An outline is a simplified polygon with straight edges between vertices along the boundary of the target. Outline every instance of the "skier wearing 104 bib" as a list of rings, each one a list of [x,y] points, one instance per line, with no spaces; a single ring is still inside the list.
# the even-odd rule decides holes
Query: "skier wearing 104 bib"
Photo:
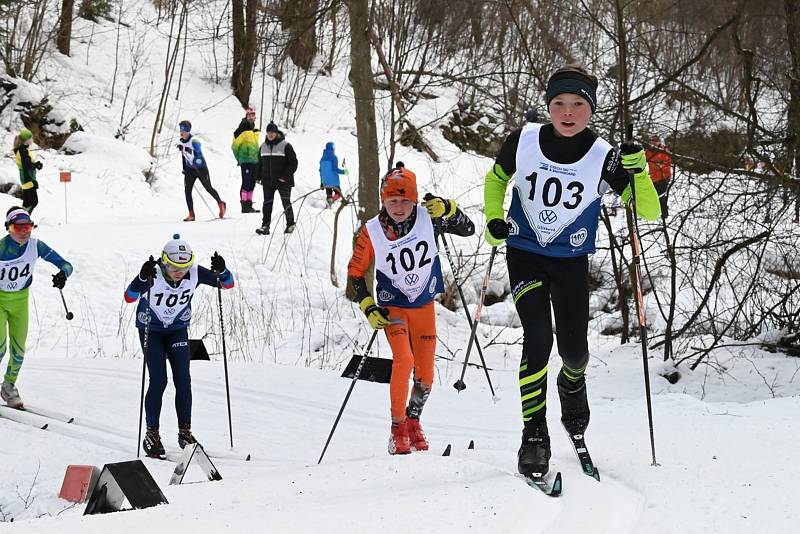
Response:
[[[0,396],[10,407],[23,408],[23,402],[15,385],[24,359],[28,325],[28,314],[29,288],[32,283],[34,266],[37,259],[41,257],[58,268],[59,272],[53,275],[53,286],[62,290],[74,267],[43,242],[31,237],[33,222],[25,209],[18,207],[12,207],[7,212],[5,224],[9,234],[0,241],[0,360],[5,353],[7,346],[10,354],[7,369],[0,387]],[[8,337],[6,337],[6,323],[8,327]]]
[[[159,424],[162,398],[167,382],[166,364],[169,360],[176,392],[175,403],[178,422],[178,443],[181,448],[196,441],[191,431],[191,411],[192,401],[188,328],[191,318],[191,303],[194,292],[199,284],[230,289],[235,285],[232,273],[226,269],[224,258],[215,253],[211,260],[211,270],[195,264],[195,257],[189,244],[177,234],[166,244],[158,261],[151,258],[142,265],[139,275],[129,284],[124,296],[126,302],[132,303],[139,300],[136,316],[136,323],[144,351],[146,326],[149,322],[145,357],[149,376],[149,384],[145,398],[146,432],[143,447],[149,457],[162,457],[165,453],[159,431]]]
[[[586,127],[596,107],[597,79],[578,66],[564,66],[549,78],[545,96],[552,122],[548,124],[528,124],[508,136],[485,180],[484,200],[487,225],[485,236],[489,245],[498,246],[507,239],[507,264],[513,298],[523,327],[523,345],[519,379],[524,427],[518,457],[518,471],[526,475],[545,475],[549,469],[550,441],[546,418],[547,366],[553,342],[551,304],[555,317],[557,347],[563,363],[557,379],[563,425],[572,436],[582,435],[588,426],[590,413],[586,392],[585,372],[589,358],[587,337],[589,308],[588,255],[593,253],[602,193],[610,186],[628,203],[631,196],[629,171],[634,174],[638,215],[648,220],[656,220],[660,212],[658,197],[647,173],[644,150],[627,142],[619,151]],[[503,203],[506,189],[513,176],[514,185],[508,220],[504,220]]]
[[[384,329],[393,354],[393,361],[390,385],[391,415],[390,454],[407,454],[414,450],[427,450],[429,446],[420,424],[421,413],[430,392],[434,377],[434,355],[436,344],[434,297],[444,289],[434,230],[434,224],[444,232],[465,236],[474,235],[474,225],[457,206],[455,200],[429,196],[423,205],[417,205],[418,195],[415,174],[399,163],[382,180],[380,197],[384,206],[377,216],[369,220],[358,235],[353,254],[348,266],[348,276],[355,289],[357,300],[373,329]],[[376,269],[377,301],[371,296],[364,277],[373,261]],[[409,399],[409,379],[413,367],[414,382]]]

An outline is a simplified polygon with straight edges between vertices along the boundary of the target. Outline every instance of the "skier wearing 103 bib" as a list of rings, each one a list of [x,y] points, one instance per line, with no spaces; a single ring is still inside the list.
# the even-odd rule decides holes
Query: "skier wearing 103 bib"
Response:
[[[625,143],[620,152],[586,126],[596,108],[597,79],[578,66],[564,66],[549,78],[545,96],[552,122],[546,125],[530,123],[508,136],[485,180],[484,200],[487,225],[485,236],[489,245],[498,246],[507,239],[507,265],[514,302],[523,327],[523,344],[519,378],[524,428],[518,456],[518,471],[526,475],[545,475],[549,469],[550,441],[546,419],[547,366],[553,342],[551,304],[555,317],[557,346],[563,364],[557,378],[562,423],[572,436],[583,434],[588,425],[590,412],[586,393],[585,372],[589,358],[587,337],[589,308],[588,255],[593,253],[602,195],[608,186],[619,193],[624,201],[630,202],[630,171],[634,174],[638,215],[648,220],[656,220],[660,212],[658,197],[647,173],[644,151],[637,145]],[[503,210],[504,193],[513,176],[514,187],[507,222]]]
[[[149,378],[149,384],[145,398],[146,430],[143,446],[146,454],[151,457],[162,457],[165,453],[159,431],[159,424],[162,398],[167,382],[166,364],[169,360],[176,392],[175,401],[178,423],[178,443],[181,448],[196,441],[191,431],[191,414],[192,398],[190,374],[190,353],[188,335],[188,328],[191,318],[191,303],[194,292],[199,284],[230,289],[235,285],[232,273],[226,268],[224,259],[216,253],[211,257],[211,270],[195,264],[195,257],[189,244],[176,233],[171,241],[166,243],[159,260],[150,259],[143,264],[139,274],[129,285],[124,296],[126,302],[132,303],[139,300],[136,316],[136,323],[142,345],[145,350],[145,328],[149,321],[145,355]]]

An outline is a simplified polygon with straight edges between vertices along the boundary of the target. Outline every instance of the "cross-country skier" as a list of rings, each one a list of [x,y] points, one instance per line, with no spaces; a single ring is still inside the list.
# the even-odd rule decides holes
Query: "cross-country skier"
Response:
[[[126,302],[132,303],[139,299],[136,315],[136,325],[145,355],[149,378],[149,384],[145,398],[146,432],[143,444],[146,454],[151,457],[162,457],[165,453],[159,431],[162,397],[167,384],[167,362],[169,362],[176,391],[175,402],[178,424],[178,444],[182,449],[188,444],[197,442],[191,431],[191,417],[192,397],[190,375],[190,355],[188,329],[191,318],[191,306],[193,294],[200,284],[227,289],[234,287],[233,274],[226,268],[224,259],[216,253],[211,257],[211,270],[195,264],[195,256],[189,244],[176,233],[164,246],[160,259],[156,260],[151,257],[142,266],[139,274],[129,285],[124,296]],[[145,351],[145,332],[148,321],[147,336],[147,346]]]
[[[180,138],[177,147],[182,152],[182,165],[184,178],[185,200],[190,214],[183,220],[187,222],[195,221],[195,213],[193,207],[193,198],[192,194],[195,182],[199,180],[201,184],[217,203],[219,208],[219,218],[224,218],[226,210],[226,203],[222,201],[218,193],[211,184],[209,171],[206,160],[203,155],[200,141],[191,134],[192,125],[190,121],[184,120],[179,123]]]
[[[43,166],[42,162],[36,160],[30,149],[33,142],[33,133],[28,129],[24,127],[15,138],[13,150],[19,171],[20,181],[22,192],[23,207],[30,214],[38,204],[38,190],[37,170],[41,170]]]
[[[392,372],[390,385],[391,417],[390,454],[407,454],[414,450],[428,450],[428,445],[419,420],[434,379],[434,355],[436,344],[434,297],[444,289],[434,230],[435,225],[445,232],[463,236],[474,235],[474,225],[453,200],[433,197],[419,205],[416,178],[413,172],[399,164],[383,178],[380,194],[383,206],[379,214],[367,222],[358,235],[353,254],[348,266],[348,273],[361,308],[373,329],[384,329],[393,354]],[[377,305],[366,284],[365,274],[375,261]],[[414,380],[409,399],[409,378],[413,369]]]
[[[321,187],[325,187],[327,206],[330,208],[334,202],[342,197],[339,175],[344,174],[345,170],[339,167],[338,158],[335,153],[335,147],[333,142],[327,142],[323,151],[319,164],[319,170]]]
[[[64,289],[67,278],[73,273],[73,266],[42,241],[30,236],[34,225],[29,213],[21,207],[11,207],[6,214],[5,226],[9,233],[0,242],[0,361],[5,354],[7,347],[10,354],[7,369],[0,387],[0,396],[10,407],[23,408],[23,403],[16,385],[19,373],[24,359],[28,326],[28,314],[29,288],[32,283],[34,266],[39,257],[58,267],[59,271],[52,278],[54,288]],[[6,323],[8,327],[8,338],[6,334]]]
[[[587,336],[589,310],[588,255],[594,252],[602,194],[608,186],[620,193],[625,203],[631,200],[629,171],[634,173],[638,215],[648,220],[656,220],[660,212],[658,196],[648,175],[644,151],[638,146],[625,143],[621,153],[586,126],[596,108],[597,79],[581,67],[569,65],[557,70],[548,81],[545,97],[551,119],[549,124],[529,123],[508,136],[485,180],[484,202],[487,225],[485,236],[489,245],[498,246],[507,240],[506,260],[514,302],[523,327],[523,343],[519,379],[524,427],[518,457],[518,470],[524,474],[547,474],[551,452],[546,417],[547,367],[553,341],[551,305],[555,316],[556,338],[562,365],[557,378],[562,422],[570,434],[583,434],[588,425],[590,413],[586,392],[585,372],[589,358]],[[504,195],[512,177],[514,186],[507,221],[503,208]]]

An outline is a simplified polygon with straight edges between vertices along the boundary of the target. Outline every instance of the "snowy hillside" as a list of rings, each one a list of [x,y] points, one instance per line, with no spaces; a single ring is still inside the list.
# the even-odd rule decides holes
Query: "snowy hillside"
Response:
[[[0,532],[241,532],[246,531],[360,533],[456,532],[503,533],[794,533],[798,517],[791,489],[800,473],[792,458],[794,436],[800,432],[800,362],[747,347],[716,352],[715,360],[672,386],[660,376],[659,352],[650,364],[658,467],[652,467],[639,345],[600,335],[604,317],[590,321],[592,358],[587,374],[592,421],[586,436],[602,482],[584,476],[558,421],[555,373],[551,373],[552,470],[564,475],[564,496],[552,500],[514,476],[520,429],[518,377],[521,332],[510,301],[489,307],[479,335],[498,397],[493,400],[481,370],[468,368],[464,393],[450,387],[460,372],[469,333],[464,315],[437,305],[437,378],[423,420],[432,450],[403,457],[388,456],[389,400],[387,385],[358,382],[322,465],[316,463],[350,382],[338,377],[350,357],[365,346],[372,332],[362,313],[329,281],[334,210],[326,210],[317,170],[324,143],[332,140],[350,170],[343,189],[353,191],[357,165],[353,104],[344,63],[329,77],[319,77],[295,129],[282,126],[300,161],[293,196],[298,231],[286,238],[279,209],[273,210],[273,236],[256,236],[261,214],[238,213],[239,172],[229,146],[243,112],[226,85],[211,84],[204,61],[187,62],[179,99],[170,98],[155,161],[147,154],[163,71],[165,34],[152,27],[153,9],[148,1],[127,3],[122,43],[141,43],[145,61],[132,83],[131,98],[140,107],[122,140],[113,138],[124,110],[119,95],[109,104],[116,26],[77,19],[73,55],[47,61],[42,91],[56,95],[59,112],[79,119],[85,131],[71,136],[65,152],[43,151],[35,234],[76,266],[63,294],[76,319],[66,322],[62,302],[50,283],[51,265],[38,263],[31,294],[28,352],[17,384],[26,403],[76,417],[72,425],[27,414],[28,423],[48,423],[48,430],[9,420],[0,408]],[[197,471],[188,474],[194,484],[167,486],[173,463],[148,459],[144,461],[171,504],[145,510],[89,517],[57,496],[67,464],[103,464],[135,458],[142,362],[132,306],[122,300],[124,289],[150,254],[156,255],[175,232],[190,242],[203,266],[215,251],[224,256],[236,278],[236,288],[223,294],[223,313],[230,378],[235,454],[252,460],[216,459],[223,481],[205,483]],[[195,294],[192,338],[203,338],[213,361],[193,363],[193,432],[210,451],[230,454],[217,293],[203,287]],[[431,137],[443,161],[434,165],[422,154],[402,147],[396,157],[417,173],[421,190],[456,198],[482,231],[482,181],[490,160],[459,152],[440,137]],[[209,195],[194,193],[198,221],[187,224],[176,126],[180,119],[191,119],[209,162],[212,182],[228,205],[229,216],[219,221]],[[339,219],[335,275],[344,282],[356,214],[345,208]],[[162,412],[162,433],[168,450],[177,451],[172,385],[168,385]],[[456,102],[446,94],[415,109],[415,113],[437,116]],[[6,147],[22,124],[8,111],[2,117]],[[479,235],[453,241],[466,256],[484,245]],[[464,285],[469,302],[475,303],[483,266]],[[5,182],[17,176],[12,157],[0,162]],[[374,355],[392,357],[385,339],[380,335]],[[498,265],[492,284],[508,285],[503,265]],[[65,186],[57,180],[60,170],[71,170],[73,181]],[[129,58],[122,53],[121,77],[130,76]],[[0,194],[0,210],[20,202]],[[263,125],[272,117],[259,108]],[[561,365],[555,350],[550,368]],[[452,456],[440,456],[449,443]]]

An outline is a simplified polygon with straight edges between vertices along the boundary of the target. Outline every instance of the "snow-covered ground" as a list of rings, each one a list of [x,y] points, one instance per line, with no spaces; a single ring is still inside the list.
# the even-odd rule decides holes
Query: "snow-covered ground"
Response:
[[[386,385],[358,382],[322,465],[316,463],[350,382],[337,376],[354,351],[365,345],[371,333],[361,313],[331,284],[329,271],[334,213],[325,209],[316,167],[325,142],[332,140],[352,172],[342,185],[352,191],[357,173],[355,126],[344,64],[329,78],[320,78],[297,127],[285,130],[300,159],[294,199],[299,228],[285,238],[278,208],[273,211],[273,236],[255,236],[261,215],[241,215],[238,208],[239,171],[229,150],[231,135],[243,113],[225,86],[210,85],[203,61],[188,61],[179,100],[170,99],[153,186],[146,184],[143,172],[152,168],[147,148],[157,99],[150,97],[124,142],[112,139],[120,118],[120,97],[108,104],[114,33],[106,22],[88,44],[76,38],[73,57],[46,63],[50,92],[71,87],[57,104],[80,119],[87,132],[74,135],[68,145],[78,156],[43,150],[36,234],[76,266],[63,294],[76,319],[67,322],[59,295],[49,284],[50,265],[38,263],[32,292],[28,353],[18,384],[26,403],[76,416],[72,426],[51,421],[46,431],[0,417],[0,532],[166,532],[180,528],[196,532],[342,532],[618,533],[795,532],[798,518],[791,488],[800,475],[793,458],[793,439],[800,430],[800,362],[747,347],[736,352],[717,351],[707,364],[672,386],[659,376],[658,352],[650,364],[658,467],[652,466],[639,346],[596,334],[602,319],[592,322],[588,379],[593,420],[586,436],[603,481],[599,483],[583,475],[557,419],[558,404],[551,384],[552,470],[564,474],[564,495],[550,500],[514,476],[521,427],[517,375],[520,346],[507,344],[520,337],[520,329],[480,326],[480,342],[499,341],[484,349],[498,397],[493,401],[481,371],[469,368],[464,393],[454,391],[469,333],[463,314],[438,307],[437,382],[423,417],[432,451],[394,458],[385,453],[389,430],[389,399]],[[252,454],[252,461],[215,460],[224,480],[167,487],[173,464],[144,460],[171,504],[140,511],[82,518],[82,509],[56,497],[67,464],[102,464],[135,458],[142,363],[130,305],[123,303],[122,293],[143,262],[177,232],[192,244],[202,265],[216,250],[225,257],[238,282],[223,298],[236,454]],[[193,431],[210,451],[226,451],[229,439],[216,291],[202,287],[195,296],[192,337],[204,338],[214,361],[193,363]],[[489,160],[459,153],[435,134],[430,136],[444,162],[432,165],[423,155],[402,148],[397,157],[418,173],[420,189],[456,197],[482,229],[480,184]],[[209,160],[213,184],[228,203],[230,216],[220,222],[195,192],[196,223],[179,222],[185,214],[176,125],[183,118],[191,119]],[[147,63],[133,87],[144,96],[151,81],[160,87],[164,52],[163,37],[140,21],[153,13],[147,3],[132,3],[127,17],[136,38],[147,44]],[[335,271],[340,283],[345,277],[355,215],[348,208],[340,216]],[[168,448],[177,449],[171,385],[167,387],[161,427]],[[455,101],[446,96],[425,103],[418,113],[439,114]],[[480,237],[455,238],[455,246],[468,254],[477,248]],[[510,318],[507,304],[485,314],[497,325]],[[482,267],[466,282],[467,297],[474,301]],[[20,124],[4,114],[7,147]],[[65,186],[57,181],[59,170],[72,170],[73,182]],[[389,358],[388,345],[380,337],[375,354]],[[2,176],[14,176],[13,160],[4,159]],[[9,196],[0,196],[0,210],[19,203]],[[78,34],[89,35],[89,22],[78,21]],[[440,456],[447,443],[454,447],[451,457]],[[202,482],[201,474],[190,470],[190,481]],[[499,264],[497,284],[505,284]]]

